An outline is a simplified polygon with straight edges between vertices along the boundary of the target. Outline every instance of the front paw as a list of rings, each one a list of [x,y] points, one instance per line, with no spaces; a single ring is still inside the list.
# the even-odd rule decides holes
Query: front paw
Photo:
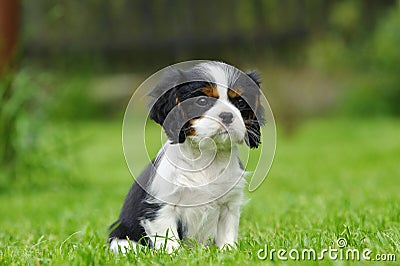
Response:
[[[118,239],[116,238],[112,240],[110,244],[110,251],[114,253],[119,254],[120,253],[124,255],[129,251],[130,251],[132,247],[135,248],[135,243],[127,239]]]
[[[172,253],[180,248],[180,244],[176,239],[172,238],[167,238],[169,239],[158,237],[156,239],[155,245],[155,249],[158,250],[163,251],[168,254],[172,254]]]
[[[180,246],[179,242],[172,240],[168,240],[165,246],[164,248],[163,246],[164,251],[168,254],[172,254],[172,253],[180,248]]]

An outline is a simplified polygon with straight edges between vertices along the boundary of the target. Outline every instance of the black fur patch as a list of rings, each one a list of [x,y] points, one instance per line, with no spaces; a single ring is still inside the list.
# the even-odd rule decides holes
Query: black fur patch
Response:
[[[182,240],[185,238],[186,233],[186,229],[182,223],[182,222],[180,219],[177,224],[177,230],[179,239]]]
[[[229,101],[238,108],[241,113],[241,115],[245,124],[246,130],[246,135],[245,140],[247,145],[251,148],[257,148],[261,142],[261,135],[260,126],[264,123],[262,106],[261,108],[259,101],[259,95],[247,95],[244,93],[243,95],[233,98],[229,98]]]
[[[162,204],[150,203],[147,201],[151,198],[141,186],[147,187],[150,183],[155,173],[155,162],[151,162],[133,184],[126,198],[119,217],[117,221],[110,226],[110,230],[112,230],[109,235],[110,242],[113,238],[124,239],[130,238],[129,239],[144,245],[152,246],[151,240],[147,236],[143,227],[140,223],[141,220],[146,219],[154,219],[157,215],[158,210],[162,207]]]
[[[151,107],[150,114],[150,118],[159,124],[162,125],[169,139],[174,143],[183,143],[185,140],[187,135],[191,130],[191,125],[189,121],[192,119],[198,118],[214,105],[217,99],[212,97],[208,97],[206,95],[203,91],[203,89],[211,85],[209,82],[198,81],[194,81],[181,84],[169,89],[166,88],[166,92],[160,96],[158,98]],[[206,106],[200,106],[196,104],[196,100],[200,97],[207,97],[207,101]]]

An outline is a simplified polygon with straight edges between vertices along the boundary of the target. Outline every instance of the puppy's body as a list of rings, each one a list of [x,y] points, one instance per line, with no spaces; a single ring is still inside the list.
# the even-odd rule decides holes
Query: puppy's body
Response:
[[[258,106],[259,89],[253,76],[242,75],[238,70],[223,63],[212,62],[201,64],[186,72],[178,71],[166,76],[151,94],[155,99],[151,108],[150,117],[163,126],[169,138],[155,159],[135,181],[126,199],[118,221],[112,227],[110,248],[117,253],[119,248],[124,252],[130,241],[159,249],[163,247],[169,252],[179,247],[179,240],[194,239],[203,244],[215,244],[222,248],[228,245],[233,246],[237,238],[241,205],[244,200],[244,170],[239,159],[237,145],[245,141],[252,148],[257,147],[260,139],[260,126],[262,122],[262,108]]]

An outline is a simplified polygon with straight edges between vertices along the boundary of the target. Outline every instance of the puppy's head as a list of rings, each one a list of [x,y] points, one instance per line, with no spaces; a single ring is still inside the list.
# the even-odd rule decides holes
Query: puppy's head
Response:
[[[264,122],[263,109],[260,103],[260,83],[257,72],[253,72],[245,74],[233,67],[219,62],[208,62],[197,65],[187,71],[171,68],[167,71],[159,84],[149,94],[153,99],[150,103],[150,118],[162,125],[169,139],[174,143],[184,143],[188,138],[192,141],[199,142],[207,137],[213,139],[215,143],[223,145],[227,143],[240,143],[244,141],[251,148],[256,148],[260,143],[260,127]]]

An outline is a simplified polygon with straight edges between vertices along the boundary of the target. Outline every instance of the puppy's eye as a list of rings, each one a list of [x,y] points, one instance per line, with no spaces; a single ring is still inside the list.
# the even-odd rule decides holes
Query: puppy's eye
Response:
[[[236,103],[239,109],[240,108],[245,108],[247,105],[246,101],[244,99],[240,98],[238,99],[237,99]]]
[[[200,106],[205,106],[208,104],[208,100],[207,97],[201,97],[195,102]]]

